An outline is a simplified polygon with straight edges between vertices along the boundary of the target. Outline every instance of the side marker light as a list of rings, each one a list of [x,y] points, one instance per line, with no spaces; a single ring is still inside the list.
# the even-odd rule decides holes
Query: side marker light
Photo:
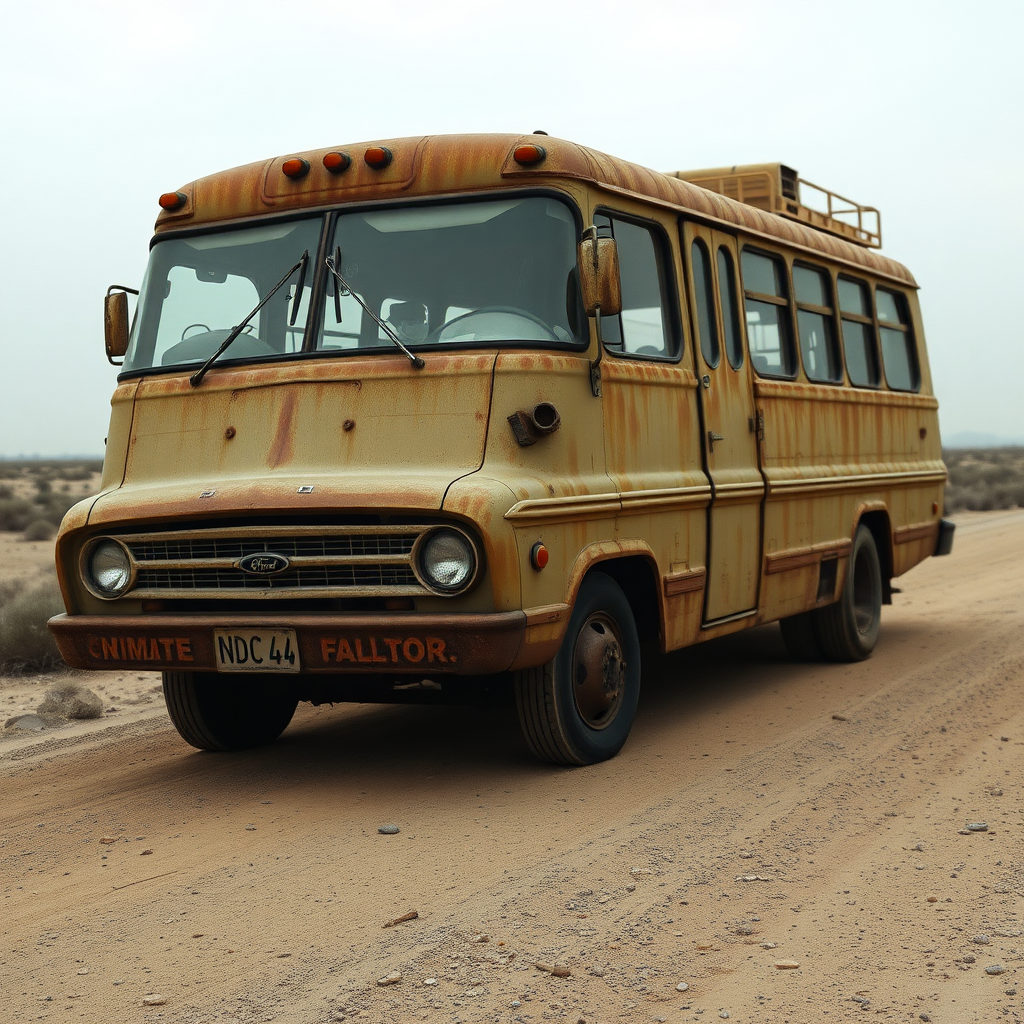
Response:
[[[160,195],[158,202],[160,207],[165,210],[170,211],[177,210],[184,206],[187,200],[187,195],[181,192],[171,192]]]
[[[285,161],[282,165],[282,170],[285,175],[293,179],[299,179],[305,176],[309,172],[310,166],[309,162],[301,158],[292,158]]]
[[[530,554],[531,564],[535,570],[541,570],[548,564],[549,558],[549,551],[543,543],[538,541],[532,546]]]
[[[393,159],[393,154],[387,147],[370,147],[365,151],[364,158],[365,162],[374,169],[381,170],[389,166]]]

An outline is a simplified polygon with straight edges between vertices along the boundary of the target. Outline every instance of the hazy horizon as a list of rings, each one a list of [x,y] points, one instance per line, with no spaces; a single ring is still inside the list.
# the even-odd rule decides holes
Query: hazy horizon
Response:
[[[108,284],[139,286],[160,194],[219,169],[317,147],[418,134],[541,130],[661,170],[782,160],[808,179],[881,210],[884,253],[907,265],[918,281],[943,437],[972,433],[1011,439],[1024,436],[1017,392],[1024,373],[1024,349],[1011,334],[1022,262],[1016,235],[1024,224],[1020,204],[999,201],[1004,186],[1024,180],[1024,64],[1016,50],[1024,34],[1024,4],[1007,0],[976,3],[782,0],[770,5],[747,0],[716,8],[691,2],[552,3],[524,0],[511,13],[462,0],[441,0],[430,6],[399,0],[344,11],[328,0],[311,0],[286,15],[265,0],[184,0],[168,10],[116,0],[22,4],[1,0],[5,17],[0,66],[6,151],[0,178],[7,201],[2,272],[0,455],[35,452],[45,459],[73,447],[102,452],[116,371],[103,356],[101,305]],[[307,31],[324,54],[310,57],[300,42]]]

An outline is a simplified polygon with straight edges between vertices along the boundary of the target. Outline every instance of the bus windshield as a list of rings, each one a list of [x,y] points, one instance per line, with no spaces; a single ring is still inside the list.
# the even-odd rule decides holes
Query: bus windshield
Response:
[[[406,346],[490,343],[494,342],[573,343],[580,341],[583,316],[576,277],[576,224],[568,206],[552,198],[533,196],[343,213],[338,218],[331,246],[344,285],[331,276],[319,348],[323,350],[392,347],[386,333],[344,287],[348,286],[389,326]]]
[[[165,239],[154,245],[140,296],[139,309],[122,372],[205,362],[302,256],[304,250],[315,254],[323,220],[318,217],[269,225]],[[246,326],[224,355],[224,360],[261,359],[300,351],[304,339],[313,275],[293,274]]]
[[[344,284],[323,265],[292,275],[237,336],[217,363],[258,361],[307,353],[393,348],[393,342],[364,304],[408,347],[503,342],[561,345],[583,343],[585,326],[575,267],[578,230],[570,206],[550,197],[530,197],[369,209],[337,214],[329,249]],[[318,216],[264,225],[167,238],[154,244],[122,373],[204,363],[305,252],[316,253],[325,218]],[[306,338],[310,301],[318,275],[325,280],[326,308],[315,340]]]

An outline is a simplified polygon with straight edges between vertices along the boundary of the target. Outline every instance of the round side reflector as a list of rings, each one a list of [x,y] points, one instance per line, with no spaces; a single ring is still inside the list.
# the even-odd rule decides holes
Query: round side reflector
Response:
[[[282,170],[285,175],[293,179],[298,179],[303,177],[309,172],[310,166],[309,162],[301,158],[292,158],[282,163]]]
[[[548,563],[549,559],[549,552],[545,545],[538,541],[532,546],[530,556],[531,564],[535,570],[542,570]]]
[[[178,192],[171,192],[160,195],[158,202],[160,207],[165,210],[172,211],[179,209],[186,203],[187,199],[186,193]]]
[[[370,147],[365,151],[364,158],[365,162],[372,168],[380,170],[386,168],[392,162],[393,156],[392,152],[386,147]]]
[[[325,154],[322,161],[324,167],[333,174],[340,174],[347,170],[351,164],[351,159],[348,154],[335,151]]]
[[[532,144],[527,144],[516,147],[514,154],[514,159],[519,163],[523,165],[530,165],[538,163],[544,160],[546,156],[546,151],[544,147]]]

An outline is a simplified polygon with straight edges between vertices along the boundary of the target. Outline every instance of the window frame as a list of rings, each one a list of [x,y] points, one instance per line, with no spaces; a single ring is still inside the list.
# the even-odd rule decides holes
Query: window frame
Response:
[[[865,279],[856,277],[846,273],[836,272],[836,307],[839,320],[840,333],[843,349],[844,368],[850,386],[868,390],[880,390],[885,386],[874,307],[874,299],[872,283]],[[866,384],[854,382],[848,369],[843,321],[855,322],[870,328],[871,352],[874,364],[874,382]],[[839,296],[839,280],[844,280],[859,287],[866,296],[869,311],[867,315],[844,311]]]
[[[875,328],[880,358],[879,371],[889,391],[905,394],[921,393],[922,377],[916,337],[911,320],[909,304],[906,294],[894,288],[876,285],[873,292],[881,291],[893,297],[900,320],[897,324],[881,320],[878,311],[879,307],[876,295],[872,295]],[[908,366],[913,384],[911,388],[901,388],[893,386],[886,371],[885,354],[882,333],[883,329],[903,334],[905,348],[908,355]]]
[[[592,211],[592,223],[598,228],[598,232],[609,230],[609,225],[598,225],[598,218],[604,216],[610,223],[610,237],[614,238],[614,220],[619,220],[647,230],[654,243],[653,247],[658,268],[658,283],[661,296],[663,320],[667,352],[663,354],[629,352],[625,350],[625,340],[622,330],[621,312],[613,317],[602,316],[602,322],[613,318],[617,321],[621,343],[611,345],[603,339],[604,350],[615,357],[667,363],[678,363],[684,355],[685,343],[681,326],[674,254],[668,233],[658,220],[637,215],[605,205],[598,205]],[[620,255],[620,281],[621,277],[621,259]]]
[[[758,377],[776,380],[796,380],[799,374],[801,363],[794,345],[795,330],[791,283],[789,268],[785,255],[753,245],[743,244],[740,249],[739,270],[741,288],[744,300],[744,316],[748,354],[753,370]],[[779,315],[780,353],[787,352],[792,370],[786,373],[772,373],[761,371],[750,347],[751,333],[746,318],[748,299],[772,305],[785,310],[785,317]],[[746,287],[743,271],[743,254],[748,253],[770,260],[777,268],[780,262],[783,270],[781,278],[782,289],[788,293],[783,296],[757,292]]]
[[[830,269],[801,259],[794,259],[790,267],[797,347],[799,351],[800,362],[804,375],[810,383],[835,386],[843,386],[847,381],[844,350],[841,337],[837,335],[836,314],[838,307],[837,294]],[[827,378],[812,377],[808,371],[804,354],[804,346],[800,326],[799,313],[802,310],[821,316],[826,326],[827,342],[830,346],[839,377]],[[799,268],[816,274],[825,281],[826,298],[832,299],[832,305],[819,305],[798,299],[795,273]]]

